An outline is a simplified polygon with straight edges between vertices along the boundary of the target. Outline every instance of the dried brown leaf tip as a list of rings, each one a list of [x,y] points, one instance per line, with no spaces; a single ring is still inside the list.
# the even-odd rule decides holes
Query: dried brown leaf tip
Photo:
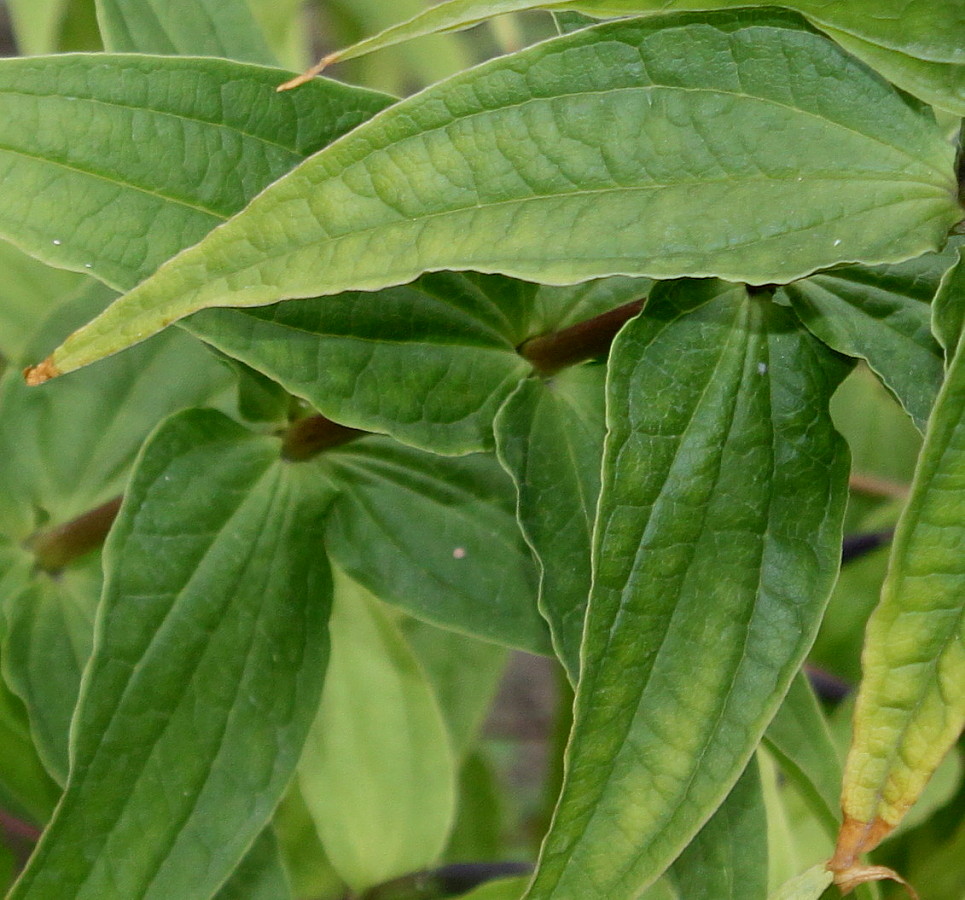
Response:
[[[338,61],[339,57],[339,52],[334,52],[324,57],[315,65],[301,74],[277,87],[275,92],[283,92],[297,87],[309,81],[313,78],[319,75],[330,65]]]
[[[861,855],[874,849],[895,827],[878,818],[870,822],[862,822],[847,816],[839,834],[835,853],[826,868],[834,874],[834,883],[844,896],[862,884],[877,881],[890,880],[902,885],[912,900],[919,900],[917,893],[904,879],[893,870],[883,866],[862,865],[858,860]]]
[[[39,364],[25,369],[23,373],[26,384],[30,386],[36,386],[44,383],[58,376],[62,373],[53,362],[52,358],[48,358]]]

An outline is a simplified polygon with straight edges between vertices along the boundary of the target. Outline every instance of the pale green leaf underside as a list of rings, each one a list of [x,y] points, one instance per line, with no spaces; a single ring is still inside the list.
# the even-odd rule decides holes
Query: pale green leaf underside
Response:
[[[928,427],[909,502],[899,522],[881,601],[869,621],[863,658],[863,677],[855,714],[855,734],[846,765],[843,804],[847,817],[855,822],[895,826],[919,794],[944,755],[958,737],[965,722],[965,554],[961,553],[965,537],[961,499],[965,490],[965,353],[960,340]],[[954,301],[961,305],[965,295],[960,293]]]
[[[390,101],[382,95],[320,80],[303,96],[274,92],[283,71],[221,60],[98,54],[0,60],[0,118],[5,123],[0,145],[0,235],[37,258],[55,266],[92,274],[115,288],[130,288],[183,248],[197,242],[215,226],[243,208],[252,197],[307,156],[383,108]]]
[[[163,0],[96,0],[97,16],[106,51],[178,55],[191,55],[226,58],[263,65],[277,64],[246,0],[193,0],[188,4],[173,3]]]
[[[317,551],[324,503],[302,471],[280,463],[278,441],[252,435],[214,411],[190,411],[169,419],[143,451],[105,551],[106,579],[93,658],[86,671],[71,735],[71,772],[64,797],[12,898],[113,897],[206,900],[224,883],[267,821],[289,781],[320,695],[327,652],[327,617],[331,586],[326,558]]]
[[[769,900],[818,900],[831,885],[834,877],[823,864],[818,864],[784,884],[776,891],[770,895]]]
[[[778,4],[757,0],[571,0],[562,3],[551,0],[449,0],[331,56],[333,60],[349,59],[429,33],[465,28],[500,14],[533,9],[575,10],[597,17],[666,13],[685,10],[715,10],[779,5],[798,11],[864,61],[916,95],[961,114],[965,113],[965,11],[959,3],[942,0],[786,0]]]
[[[319,709],[309,734],[297,772],[302,793],[333,867],[355,892],[431,865],[443,849],[455,812],[456,765],[443,717],[428,678],[410,647],[377,599],[336,570],[336,589],[331,621],[331,659]]]
[[[630,897],[654,880],[683,848],[741,773],[810,645],[837,570],[846,486],[846,451],[827,414],[827,402],[846,367],[772,302],[715,282],[687,282],[655,290],[643,312],[620,333],[611,352],[603,483],[595,528],[594,571],[566,779],[530,898],[568,900],[591,896]]]
[[[843,261],[878,263],[908,258],[938,247],[961,214],[952,169],[952,150],[928,115],[831,43],[782,13],[724,14],[620,21],[576,32],[472,69],[394,106],[307,161],[255,199],[243,213],[170,262],[72,339],[52,357],[56,372],[73,369],[143,339],[178,318],[211,306],[258,306],[284,299],[386,287],[438,269],[491,271],[558,285],[614,274],[654,276],[711,275],[752,283],[783,282]]]

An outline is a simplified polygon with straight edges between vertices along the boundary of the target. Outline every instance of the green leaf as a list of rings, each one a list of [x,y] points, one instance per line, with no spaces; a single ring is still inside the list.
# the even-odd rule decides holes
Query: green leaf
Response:
[[[277,70],[219,60],[98,54],[0,60],[0,115],[4,123],[4,145],[0,155],[5,187],[0,197],[0,236],[50,265],[92,274],[115,287],[130,288],[168,259],[245,206],[252,197],[304,158],[388,104],[388,97],[319,80],[304,95],[275,93],[283,73]]]
[[[30,56],[55,52],[59,47],[59,40],[64,19],[70,0],[6,0],[5,6],[7,7],[19,52],[25,56]]]
[[[950,362],[960,341],[965,325],[965,263],[965,253],[959,249],[955,263],[945,274],[935,296],[933,306],[933,329],[936,337],[941,344]]]
[[[837,749],[833,741],[824,715],[806,677],[800,673],[794,680],[779,710],[768,726],[765,736],[766,745],[778,760],[785,775],[792,779],[814,813],[833,838],[840,824],[839,799],[842,768]]]
[[[202,346],[188,336],[172,331],[135,352],[38,391],[26,389],[18,373],[9,372],[0,384],[0,502],[0,531],[17,540],[27,540],[36,530],[58,526],[114,498],[123,491],[131,465],[145,437],[161,419],[185,407],[213,402],[230,384],[230,374]],[[112,293],[95,283],[85,294],[56,311],[32,343],[32,352],[44,351],[106,303]]]
[[[68,769],[68,732],[80,689],[81,675],[91,653],[95,612],[101,589],[101,559],[97,554],[53,576],[38,572],[23,592],[1,598],[6,625],[3,637],[3,670],[8,684],[27,706],[34,742],[47,770],[61,786],[66,782]]]
[[[839,870],[855,865],[858,855],[876,846],[901,820],[965,725],[965,558],[960,551],[965,537],[960,501],[965,488],[965,348],[960,340],[931,418],[907,505],[899,521],[880,602],[869,620],[863,655],[863,676],[854,718],[854,735],[846,764],[842,803],[846,817],[834,861]],[[965,294],[958,294],[957,303],[965,302]]]
[[[855,55],[909,92],[960,114],[965,114],[965,59],[961,39],[965,23],[965,15],[956,3],[896,0],[860,0],[843,3],[836,0],[788,0],[781,5],[801,13]],[[674,10],[717,10],[738,7],[770,6],[767,0],[587,0],[448,0],[325,58],[320,66],[370,53],[423,35],[466,28],[500,14],[533,9],[577,10],[598,17],[670,12]]]
[[[30,338],[54,307],[81,289],[86,281],[82,276],[52,268],[36,261],[6,242],[0,242],[0,269],[4,274],[0,290],[0,355],[15,363],[20,362]]]
[[[110,52],[219,57],[271,66],[276,62],[246,0],[195,0],[188,4],[173,4],[164,0],[96,0],[98,21],[106,50]]]
[[[899,400],[922,433],[943,378],[942,352],[930,331],[930,304],[943,274],[955,258],[952,249],[946,253],[928,255],[899,265],[870,268],[852,266],[813,276],[787,286],[785,290],[800,318],[815,335],[841,353],[865,360]]]
[[[463,900],[518,900],[523,895],[528,879],[524,877],[515,877],[511,878],[500,879],[485,883],[467,894],[463,895]]]
[[[503,647],[432,626],[408,616],[400,616],[400,628],[433,685],[437,700],[445,718],[452,747],[457,759],[462,760],[474,745],[505,669],[507,654]]]
[[[51,779],[39,758],[31,737],[26,711],[19,699],[9,691],[4,679],[0,678],[0,803],[3,809],[42,825],[48,820],[59,798],[60,790],[56,783]]]
[[[72,727],[70,777],[62,803],[10,898],[106,897],[208,898],[225,882],[270,816],[292,774],[320,695],[328,646],[326,626],[331,586],[327,562],[317,551],[326,499],[306,468],[280,462],[278,440],[251,435],[216,411],[188,411],[167,420],[144,449],[104,555],[106,578],[93,659],[85,673],[81,702]]]
[[[756,284],[788,281],[842,261],[895,262],[937,248],[960,217],[952,149],[930,115],[834,45],[786,14],[754,12],[623,20],[569,34],[481,65],[401,102],[322,151],[261,194],[237,217],[156,273],[72,339],[30,377],[38,381],[122,349],[192,312],[214,306],[252,307],[277,301],[393,286],[438,269],[491,271],[553,284],[570,284],[616,273],[658,277],[707,274]]]
[[[357,892],[397,876],[428,867],[443,850],[455,812],[456,767],[442,715],[429,682],[418,661],[376,599],[346,577],[337,575],[331,623],[332,653],[321,703],[298,768],[300,787],[329,858],[341,877]]]
[[[378,597],[427,622],[487,640],[542,653],[550,652],[549,639],[536,605],[536,580],[532,558],[514,520],[511,482],[491,457],[479,455],[457,458],[435,457],[383,438],[369,437],[328,451],[317,464],[338,490],[326,528],[326,546],[335,564]]]
[[[768,853],[767,824],[760,775],[756,761],[752,760],[728,796],[671,867],[669,878],[682,898],[689,900],[764,900],[767,890]]]
[[[292,894],[282,862],[277,840],[271,827],[265,829],[245,856],[229,880],[215,895],[215,900],[291,900]]]
[[[824,864],[818,864],[785,884],[777,891],[770,896],[769,900],[818,900],[832,883],[833,877]]]
[[[604,395],[605,367],[582,366],[564,370],[546,381],[534,378],[522,382],[500,411],[495,427],[500,461],[513,478],[517,489],[519,523],[540,565],[540,609],[549,624],[557,656],[564,664],[572,683],[578,682],[584,617],[592,580],[590,548],[600,482],[600,473],[605,426]]]
[[[848,455],[827,414],[827,403],[847,365],[793,323],[787,312],[766,298],[720,282],[696,281],[656,288],[643,312],[620,332],[611,351],[604,465],[593,552],[595,580],[589,606],[566,777],[554,822],[546,839],[530,898],[631,897],[654,880],[685,846],[739,777],[809,648],[839,565]]]

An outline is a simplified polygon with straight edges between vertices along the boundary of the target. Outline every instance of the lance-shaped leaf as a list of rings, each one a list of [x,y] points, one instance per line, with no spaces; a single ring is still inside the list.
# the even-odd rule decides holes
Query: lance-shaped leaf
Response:
[[[965,58],[961,38],[965,24],[965,14],[957,3],[930,2],[908,3],[904,0],[860,0],[844,3],[833,0],[788,0],[781,5],[801,13],[855,55],[913,94],[961,115],[965,113]],[[772,5],[766,0],[574,0],[448,0],[324,58],[320,64],[292,83],[297,85],[335,61],[350,59],[424,35],[470,27],[497,15],[533,9],[576,10],[599,18],[687,10],[709,10]]]
[[[444,847],[455,812],[456,765],[443,717],[428,678],[399,630],[373,596],[347,578],[338,575],[331,624],[332,651],[329,678],[298,769],[300,787],[330,861],[341,877],[357,892],[390,879],[431,866]]]
[[[907,506],[898,524],[880,603],[869,620],[862,661],[863,675],[854,717],[854,735],[846,764],[842,800],[845,818],[833,864],[843,880],[860,854],[873,848],[892,831],[918,797],[936,767],[961,732],[965,718],[965,560],[962,550],[965,532],[962,516],[962,498],[965,493],[965,347],[960,340],[931,418]],[[957,303],[965,303],[965,294],[957,294]]]
[[[164,0],[96,0],[98,21],[106,50],[121,53],[125,52],[221,57],[271,66],[276,62],[246,0],[198,0],[186,5],[169,3]]]
[[[540,609],[549,624],[556,652],[574,685],[578,681],[585,610],[592,580],[590,549],[599,488],[604,432],[604,366],[581,366],[560,372],[550,380],[532,379],[524,381],[501,409],[495,426],[500,460],[515,481],[518,496],[517,517],[540,565]]]
[[[612,274],[666,277],[713,274],[748,283],[784,282],[842,261],[893,262],[937,248],[960,216],[951,148],[929,115],[792,14],[754,12],[624,20],[578,31],[468,70],[392,107],[322,151],[261,194],[240,215],[161,269],[71,339],[29,377],[36,382],[122,349],[190,313],[210,306],[246,306],[406,283],[425,271],[470,269],[565,285]]]
[[[66,793],[29,866],[12,893],[13,898],[95,897],[208,898],[226,881],[269,818],[293,772],[320,695],[328,648],[327,622],[331,585],[326,558],[317,551],[327,497],[320,495],[308,467],[281,463],[278,440],[250,434],[216,411],[188,411],[168,420],[144,449],[104,555],[106,576],[94,656],[85,674],[80,705],[72,727],[71,770]]]
[[[436,457],[400,445],[387,439],[371,437],[328,451],[317,463],[339,491],[326,525],[326,546],[336,564],[380,599],[400,606],[412,615],[439,626],[539,653],[551,651],[546,627],[536,608],[536,578],[532,558],[515,522],[511,482],[492,457],[481,455],[453,458]]]
[[[303,97],[275,93],[280,71],[223,60],[100,54],[0,60],[0,116],[4,122],[4,142],[0,157],[4,188],[0,196],[0,235],[32,255],[55,266],[89,273],[118,288],[129,288],[155,270],[157,266],[242,208],[255,194],[307,156],[391,102],[382,95],[321,80]]]
[[[803,330],[771,299],[712,280],[658,286],[641,315],[620,332],[611,351],[603,480],[595,529],[594,572],[565,781],[529,898],[564,900],[589,896],[630,897],[655,880],[693,836],[739,777],[789,686],[814,636],[839,564],[848,452],[830,422],[826,404],[848,365]]]
[[[902,264],[870,268],[854,266],[844,267],[787,285],[785,289],[802,321],[815,335],[839,352],[865,360],[898,399],[922,433],[943,378],[943,358],[941,349],[931,332],[931,302],[943,274],[956,259],[953,246],[943,253],[926,255]]]

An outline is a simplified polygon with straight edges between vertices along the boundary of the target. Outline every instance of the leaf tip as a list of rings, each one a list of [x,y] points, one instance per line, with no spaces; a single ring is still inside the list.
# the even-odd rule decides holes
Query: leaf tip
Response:
[[[282,92],[290,90],[305,84],[313,78],[319,75],[330,65],[338,61],[340,57],[340,52],[334,52],[325,56],[315,65],[301,74],[280,85],[276,88],[276,92]]]
[[[53,357],[50,357],[37,365],[26,368],[23,373],[24,379],[28,386],[35,386],[40,385],[62,374],[62,372],[53,361]]]

